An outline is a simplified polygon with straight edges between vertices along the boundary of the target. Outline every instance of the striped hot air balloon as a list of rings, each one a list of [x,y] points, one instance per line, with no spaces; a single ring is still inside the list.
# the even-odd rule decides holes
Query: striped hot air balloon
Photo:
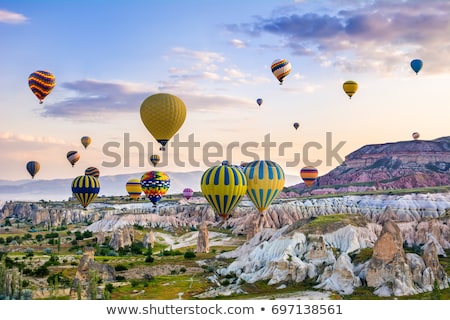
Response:
[[[161,171],[150,171],[143,174],[140,181],[142,189],[145,194],[150,201],[151,201],[155,206],[167,192],[170,186],[170,180],[169,176],[165,173]]]
[[[277,59],[272,62],[271,68],[272,72],[277,79],[279,80],[279,84],[282,85],[285,78],[290,74],[291,70],[291,64],[288,60],[284,59]]]
[[[28,83],[29,87],[33,93],[39,100],[40,104],[42,104],[44,99],[48,96],[56,85],[56,81],[55,76],[51,73],[47,71],[38,70],[30,74],[28,78]]]
[[[73,168],[75,164],[78,160],[79,162],[80,157],[79,153],[76,151],[69,151],[66,156],[68,161],[71,163],[71,164]]]
[[[154,154],[150,156],[150,160],[154,167],[155,166],[160,162],[160,156],[155,154]]]
[[[40,163],[36,161],[30,161],[26,164],[26,168],[28,172],[34,180],[34,177],[38,172],[40,169]]]
[[[344,92],[348,95],[350,99],[351,99],[354,94],[355,94],[358,89],[358,85],[355,81],[349,80],[345,82],[344,81],[343,88]]]
[[[99,178],[100,172],[98,168],[94,167],[88,167],[85,171],[85,175],[88,175],[93,176],[97,178]]]
[[[141,196],[142,192],[141,179],[129,179],[126,184],[126,190],[128,193],[131,199],[136,200]]]
[[[234,166],[230,166],[226,164],[222,164],[222,165],[211,167],[204,172],[201,178],[201,189],[203,194],[218,216],[219,216],[224,220],[226,220],[245,194],[247,190],[247,181],[243,172]]]
[[[85,209],[97,196],[100,190],[100,183],[96,177],[87,175],[82,175],[84,176],[79,176],[74,179],[72,183],[72,193],[78,200]]]
[[[300,171],[300,175],[304,182],[307,187],[310,187],[315,181],[318,175],[318,171],[315,167],[309,166],[305,166],[307,167],[303,167]]]
[[[248,163],[245,167],[244,170],[248,185],[247,194],[258,210],[260,214],[269,207],[272,202],[278,195],[283,188],[285,183],[285,175],[282,167],[273,161],[265,160],[259,160]]]

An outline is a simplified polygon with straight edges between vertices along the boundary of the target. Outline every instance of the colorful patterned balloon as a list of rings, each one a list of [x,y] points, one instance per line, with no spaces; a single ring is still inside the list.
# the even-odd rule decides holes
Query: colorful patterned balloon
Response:
[[[95,167],[88,167],[85,171],[85,175],[88,175],[93,176],[97,178],[99,177],[100,173],[99,169]]]
[[[305,166],[307,167],[303,167],[300,171],[300,175],[304,182],[307,187],[310,187],[315,181],[318,175],[318,171],[315,167],[309,166]]]
[[[131,199],[136,200],[141,196],[142,192],[141,180],[139,179],[129,179],[126,184],[126,189]]]
[[[271,68],[272,72],[277,79],[278,79],[280,83],[278,84],[282,85],[284,80],[286,76],[290,74],[291,70],[291,64],[288,60],[284,59],[278,59],[272,62]]]
[[[87,175],[82,175],[84,176],[79,176],[74,179],[72,183],[72,193],[78,200],[85,209],[97,196],[100,190],[100,183],[96,177]]]
[[[150,171],[144,174],[143,174],[140,181],[142,189],[145,194],[148,198],[154,205],[161,200],[162,196],[166,194],[170,186],[170,180],[169,176],[165,173],[161,171]]]
[[[215,166],[208,169],[203,173],[201,180],[201,189],[208,202],[213,208],[217,215],[226,220],[245,194],[247,190],[247,181],[243,172],[235,167],[224,164],[223,165]]]
[[[38,172],[40,169],[40,163],[36,161],[30,161],[26,164],[26,168],[28,172],[32,177],[34,180],[34,177]]]
[[[278,195],[283,188],[285,183],[285,175],[282,167],[273,161],[265,160],[259,160],[248,163],[245,167],[244,170],[248,185],[247,194],[258,210],[260,214],[269,207],[272,202]]]
[[[28,83],[29,87],[33,93],[39,100],[41,105],[44,99],[48,96],[56,85],[56,81],[55,77],[51,72],[39,70],[34,72],[29,75],[28,79]]]

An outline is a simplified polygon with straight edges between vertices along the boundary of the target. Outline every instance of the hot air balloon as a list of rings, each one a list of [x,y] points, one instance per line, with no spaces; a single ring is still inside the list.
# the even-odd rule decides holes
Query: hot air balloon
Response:
[[[358,89],[358,84],[354,81],[351,80],[344,82],[343,87],[344,92],[348,95],[350,99],[355,94]]]
[[[283,188],[285,183],[285,175],[281,166],[274,162],[269,160],[257,160],[249,163],[244,169],[244,173],[246,177],[248,186],[247,189],[247,194],[261,215],[269,206]]]
[[[420,138],[420,134],[418,132],[414,132],[412,135],[412,136],[414,140],[418,140]]]
[[[315,167],[309,166],[305,166],[307,167],[303,167],[300,171],[300,175],[304,182],[307,187],[310,187],[315,181],[318,175],[318,171]]]
[[[173,95],[165,93],[158,93],[148,97],[142,102],[140,110],[141,118],[145,126],[150,133],[161,145],[160,150],[165,150],[165,146],[175,133],[180,129],[184,122],[186,117],[186,107],[183,101],[179,98]]]
[[[296,121],[293,125],[296,130],[299,128],[299,123],[297,122]]]
[[[193,189],[189,188],[185,188],[183,191],[183,195],[185,199],[189,200],[193,195],[194,193]]]
[[[99,177],[100,173],[99,169],[95,167],[88,167],[85,171],[85,175],[88,175],[93,176],[97,178]]]
[[[82,175],[84,176],[79,176],[74,179],[72,183],[72,193],[78,200],[85,209],[97,196],[100,190],[100,184],[97,178],[93,176],[87,175]]]
[[[275,77],[279,80],[281,86],[282,85],[285,78],[291,71],[291,64],[288,60],[284,59],[276,59],[278,60],[274,60],[271,66],[272,73],[273,73]]]
[[[76,151],[69,151],[67,154],[67,158],[70,163],[71,163],[72,167],[74,167],[74,165],[80,158],[80,156],[78,152]]]
[[[224,220],[226,220],[245,194],[247,190],[247,182],[244,173],[240,170],[233,166],[223,164],[218,166],[214,166],[206,170],[201,177],[201,189],[203,194],[218,216],[219,216]]]
[[[28,172],[34,180],[34,177],[38,172],[40,169],[40,163],[36,161],[30,161],[26,164],[26,168]]]
[[[423,65],[423,64],[422,60],[418,59],[415,59],[411,61],[410,64],[411,67],[416,74],[418,74],[421,69],[422,69]]]
[[[259,107],[260,106],[261,106],[263,102],[263,99],[259,98],[256,100],[256,101]]]
[[[126,184],[126,190],[129,194],[130,198],[131,198],[134,200],[138,199],[141,196],[142,192],[141,179],[129,179]]]
[[[145,194],[150,201],[151,201],[155,206],[167,192],[170,186],[170,180],[169,176],[165,173],[161,171],[150,171],[144,174],[143,174],[140,181],[142,189]]]
[[[39,99],[39,103],[42,104],[44,99],[51,93],[56,84],[55,76],[51,73],[47,71],[38,70],[30,74],[28,78],[28,83],[29,87],[35,96]]]
[[[81,138],[81,142],[85,149],[91,144],[92,140],[89,136],[84,136]]]
[[[150,160],[154,167],[155,166],[160,162],[160,156],[158,155],[154,155],[156,154],[150,156]]]

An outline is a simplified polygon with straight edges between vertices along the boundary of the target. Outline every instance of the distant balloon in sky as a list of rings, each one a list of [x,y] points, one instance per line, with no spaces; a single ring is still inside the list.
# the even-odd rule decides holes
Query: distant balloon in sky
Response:
[[[415,59],[411,61],[410,64],[411,67],[416,74],[418,74],[421,69],[422,69],[423,65],[423,64],[422,60],[418,59]]]
[[[288,60],[284,59],[278,59],[274,60],[271,66],[272,73],[273,73],[275,77],[279,80],[281,86],[286,76],[290,74],[291,70],[291,64]]]
[[[185,199],[189,200],[193,195],[194,193],[193,189],[189,188],[185,188],[183,191],[183,195]]]
[[[85,171],[85,175],[88,175],[93,176],[97,178],[99,177],[100,173],[99,169],[95,167],[88,167]]]
[[[87,175],[79,176],[74,179],[72,183],[72,193],[78,200],[85,209],[97,196],[100,190],[100,184],[97,178],[93,176]]]
[[[89,136],[84,136],[81,138],[81,142],[85,149],[91,144],[92,140]]]
[[[80,157],[79,153],[76,151],[69,151],[66,156],[68,161],[71,163],[71,164],[73,168],[75,164],[78,160],[79,162]]]
[[[256,100],[256,101],[259,107],[260,106],[261,106],[263,102],[263,99],[259,98]]]
[[[140,179],[134,178],[136,179],[129,179],[126,184],[126,189],[131,199],[136,200],[141,196],[142,192],[141,179]]]
[[[414,140],[418,140],[420,138],[420,134],[418,132],[414,132],[412,135],[412,136]]]
[[[29,87],[35,96],[39,99],[39,103],[42,104],[44,99],[48,96],[56,85],[56,81],[55,76],[51,73],[47,71],[38,70],[30,74],[28,78],[28,83]]]
[[[307,167],[303,167],[300,171],[300,175],[304,182],[307,187],[310,187],[315,181],[318,175],[318,171],[315,167],[309,166],[305,166]]]
[[[355,81],[349,80],[345,82],[344,81],[343,88],[344,92],[348,95],[350,99],[355,94],[358,89],[358,85]]]
[[[293,125],[296,130],[299,128],[299,123],[297,122],[296,121]]]
[[[160,162],[160,156],[155,154],[154,154],[150,156],[150,160],[154,167],[155,166]]]
[[[30,161],[26,164],[26,168],[28,172],[31,176],[33,179],[36,174],[37,174],[40,169],[40,163],[36,161]]]
[[[184,122],[186,117],[186,107],[183,101],[176,96],[166,93],[158,93],[148,97],[142,102],[140,110],[141,119],[147,129],[150,133],[161,145],[160,150],[164,151],[167,143],[179,129],[180,129]]]

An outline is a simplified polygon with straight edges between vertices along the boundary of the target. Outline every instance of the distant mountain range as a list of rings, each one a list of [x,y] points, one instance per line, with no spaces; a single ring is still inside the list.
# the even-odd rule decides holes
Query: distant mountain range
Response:
[[[343,163],[323,176],[318,177],[314,184],[309,189],[302,183],[292,186],[291,189],[302,194],[318,194],[373,190],[407,189],[450,185],[450,137],[442,137],[432,140],[414,140],[380,144],[367,145],[347,155]]]
[[[72,196],[71,185],[73,179],[55,179],[49,180],[31,179],[14,181],[6,180],[0,180],[0,201],[8,201],[12,200],[16,201],[65,200]],[[134,178],[140,178],[144,172],[137,173],[106,176],[100,176],[99,179],[101,186],[99,196],[115,196],[128,195],[124,186],[128,180]],[[196,191],[200,191],[200,183],[201,177],[204,171],[192,171],[188,172],[166,172],[171,179],[171,183],[168,194],[175,194],[182,193],[184,188],[189,187]],[[292,185],[297,183],[302,179],[298,176],[286,175],[286,186]]]

